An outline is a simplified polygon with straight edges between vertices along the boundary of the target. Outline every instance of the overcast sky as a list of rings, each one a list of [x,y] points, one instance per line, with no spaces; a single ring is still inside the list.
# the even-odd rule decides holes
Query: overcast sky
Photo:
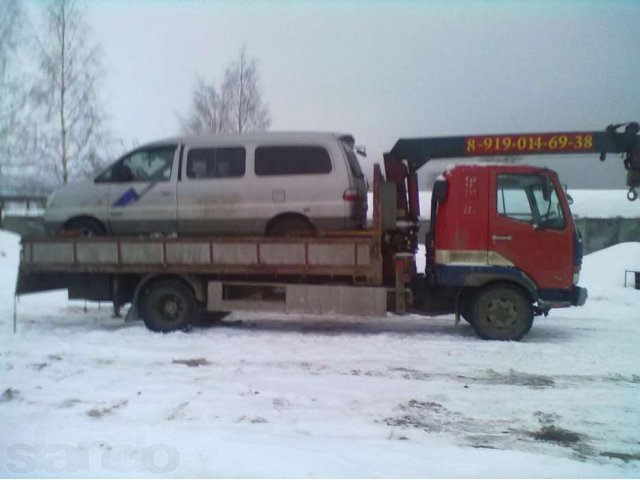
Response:
[[[258,61],[264,93],[271,110],[273,130],[324,130],[352,132],[368,149],[370,162],[381,160],[381,153],[390,149],[398,137],[560,130],[603,129],[609,122],[640,121],[640,1],[407,1],[401,2],[339,1],[306,2],[120,1],[88,2],[89,21],[104,50],[107,73],[103,86],[114,132],[126,141],[143,143],[179,133],[178,113],[187,113],[196,76],[219,83],[227,64],[235,59],[243,44]],[[546,161],[574,186],[584,186],[584,177],[598,177],[593,186],[601,186],[619,159],[613,159],[605,167],[592,157],[573,163],[572,172],[562,172],[563,158]],[[624,187],[623,169],[620,165],[609,184]]]

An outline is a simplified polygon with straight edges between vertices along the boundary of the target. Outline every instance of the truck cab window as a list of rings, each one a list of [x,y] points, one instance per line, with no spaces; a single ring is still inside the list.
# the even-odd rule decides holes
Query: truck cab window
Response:
[[[507,174],[502,174],[497,177],[496,209],[499,215],[534,225],[540,228],[562,230],[565,225],[564,215],[560,201],[553,187],[545,193],[547,178],[539,175]]]
[[[96,183],[150,182],[167,181],[170,179],[176,146],[172,146],[152,148],[136,151],[120,159],[96,178]]]

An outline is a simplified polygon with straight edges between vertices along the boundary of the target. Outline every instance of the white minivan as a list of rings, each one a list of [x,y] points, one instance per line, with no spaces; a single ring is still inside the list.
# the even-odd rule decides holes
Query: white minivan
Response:
[[[91,181],[60,187],[50,198],[44,215],[45,229],[51,234],[67,231],[77,231],[84,235],[168,233],[187,234],[258,235],[283,235],[310,234],[321,229],[357,229],[365,226],[367,205],[367,184],[354,149],[354,138],[349,134],[290,132],[212,135],[176,138],[156,142],[142,146],[125,155]]]

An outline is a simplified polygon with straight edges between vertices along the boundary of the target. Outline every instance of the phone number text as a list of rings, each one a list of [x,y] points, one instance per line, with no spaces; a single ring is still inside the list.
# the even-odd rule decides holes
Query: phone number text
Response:
[[[468,155],[497,154],[550,153],[562,151],[572,151],[581,152],[593,150],[593,135],[585,133],[565,133],[567,134],[503,135],[493,135],[465,137],[465,153]]]

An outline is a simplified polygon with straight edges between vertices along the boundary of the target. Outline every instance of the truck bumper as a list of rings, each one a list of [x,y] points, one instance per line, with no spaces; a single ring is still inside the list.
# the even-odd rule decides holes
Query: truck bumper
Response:
[[[581,306],[585,304],[587,299],[588,294],[587,289],[575,285],[568,289],[545,289],[539,290],[539,297],[538,302],[540,307],[544,310],[555,308],[564,308],[572,306]]]
[[[572,287],[571,295],[572,305],[575,306],[582,306],[585,304],[588,297],[588,292],[586,288],[575,286]]]

